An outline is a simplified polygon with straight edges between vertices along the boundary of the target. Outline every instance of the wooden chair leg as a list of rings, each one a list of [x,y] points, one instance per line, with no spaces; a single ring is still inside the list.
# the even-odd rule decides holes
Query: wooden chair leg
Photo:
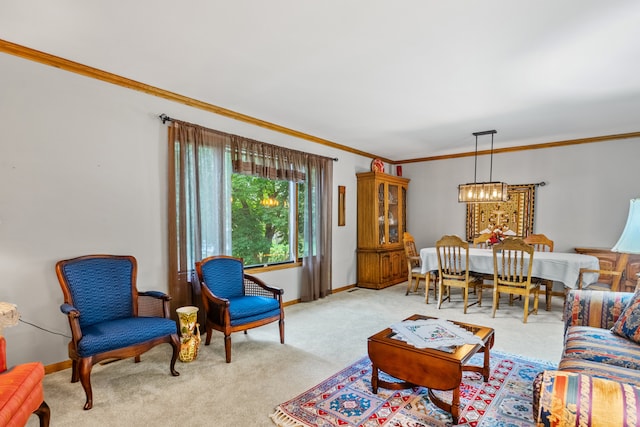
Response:
[[[231,339],[230,335],[225,335],[224,341],[226,362],[229,363],[231,362]]]
[[[207,346],[210,345],[212,333],[212,328],[211,326],[207,324],[205,327],[206,333],[205,345]]]
[[[430,275],[428,274],[425,278],[425,303],[428,304],[429,304],[429,297],[430,285],[431,281],[430,280]]]
[[[177,360],[179,355],[180,349],[180,339],[177,334],[172,334],[171,337],[172,342],[171,343],[173,351],[172,354],[172,358],[170,364],[170,371],[173,377],[181,375],[176,371],[175,366]]]
[[[93,363],[91,358],[80,358],[78,369],[79,369],[79,378],[86,395],[86,402],[84,406],[84,410],[88,410],[92,408],[92,389],[90,379],[91,372]]]
[[[467,287],[462,288],[462,289],[464,301],[464,306],[463,313],[465,314],[467,313],[468,299],[468,287]]]
[[[284,329],[284,319],[280,319],[279,322],[279,326],[280,340],[281,344],[284,344],[285,340]]]
[[[405,295],[406,297],[410,292],[412,284],[412,275],[410,271],[409,274],[407,283],[407,287]]]
[[[545,285],[545,293],[546,311],[551,311],[551,304],[552,294],[553,282],[547,282]]]
[[[46,402],[44,400],[39,407],[35,412],[33,413],[37,415],[39,419],[39,423],[40,427],[49,427],[50,419],[50,409]]]
[[[71,383],[74,383],[79,381],[79,375],[78,364],[78,360],[72,360],[72,376]]]
[[[434,299],[438,298],[437,297],[438,275],[434,274],[432,276],[430,272],[430,278],[431,278],[433,283],[433,287]],[[640,282],[640,279],[639,280]]]
[[[443,301],[443,295],[444,287],[442,283],[440,282],[438,285],[438,303],[437,308],[440,309]]]

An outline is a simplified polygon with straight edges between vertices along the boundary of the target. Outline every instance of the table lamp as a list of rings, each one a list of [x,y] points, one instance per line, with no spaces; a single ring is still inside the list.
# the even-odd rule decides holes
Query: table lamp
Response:
[[[3,333],[4,326],[13,326],[17,324],[19,319],[19,314],[16,306],[17,305],[5,302],[0,302],[0,337]]]
[[[614,252],[618,252],[628,254],[640,254],[640,198],[630,199],[630,206],[627,221],[619,240],[611,250]],[[640,274],[638,274],[638,281],[636,287],[636,291],[640,289]]]

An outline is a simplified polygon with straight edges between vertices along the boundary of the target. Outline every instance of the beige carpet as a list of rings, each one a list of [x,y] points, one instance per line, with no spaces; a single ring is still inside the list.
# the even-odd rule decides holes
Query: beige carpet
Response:
[[[52,426],[274,426],[269,417],[277,405],[294,397],[365,355],[367,350],[367,337],[395,322],[416,313],[490,326],[496,329],[495,349],[555,362],[559,361],[562,345],[561,298],[554,298],[552,312],[544,311],[544,296],[541,300],[539,314],[530,316],[527,324],[522,324],[522,302],[509,306],[505,296],[494,320],[491,316],[491,292],[485,292],[483,307],[471,306],[466,315],[462,314],[461,296],[455,293],[453,303],[445,303],[439,311],[434,303],[424,304],[424,292],[405,296],[406,284],[401,284],[379,291],[357,288],[339,293],[312,303],[296,304],[286,308],[285,345],[280,345],[276,324],[233,335],[232,364],[225,363],[222,334],[215,332],[210,347],[201,346],[197,360],[190,363],[176,363],[180,377],[172,377],[169,373],[170,345],[162,345],[143,355],[141,363],[135,364],[131,359],[94,367],[92,374],[94,406],[89,412],[82,409],[85,399],[81,384],[70,384],[70,369],[48,375],[45,379],[45,398],[51,409]],[[27,426],[37,427],[37,417],[32,416]]]

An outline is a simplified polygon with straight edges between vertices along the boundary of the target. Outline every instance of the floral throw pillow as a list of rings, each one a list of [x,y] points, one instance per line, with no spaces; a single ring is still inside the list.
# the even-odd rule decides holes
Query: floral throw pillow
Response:
[[[640,291],[637,291],[629,302],[612,328],[611,331],[618,335],[629,339],[637,343],[640,343]]]

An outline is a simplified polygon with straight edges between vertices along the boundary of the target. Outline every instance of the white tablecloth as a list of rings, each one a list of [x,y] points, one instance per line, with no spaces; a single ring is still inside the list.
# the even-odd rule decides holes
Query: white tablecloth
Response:
[[[576,288],[580,269],[585,268],[599,270],[599,261],[597,257],[583,254],[555,252],[535,252],[533,258],[532,277],[562,282],[565,287]],[[469,271],[486,274],[493,274],[493,253],[492,249],[469,248]],[[437,252],[435,247],[421,249],[420,254],[422,261],[422,273],[438,270]],[[598,274],[585,275],[584,281],[588,284],[597,282]]]

